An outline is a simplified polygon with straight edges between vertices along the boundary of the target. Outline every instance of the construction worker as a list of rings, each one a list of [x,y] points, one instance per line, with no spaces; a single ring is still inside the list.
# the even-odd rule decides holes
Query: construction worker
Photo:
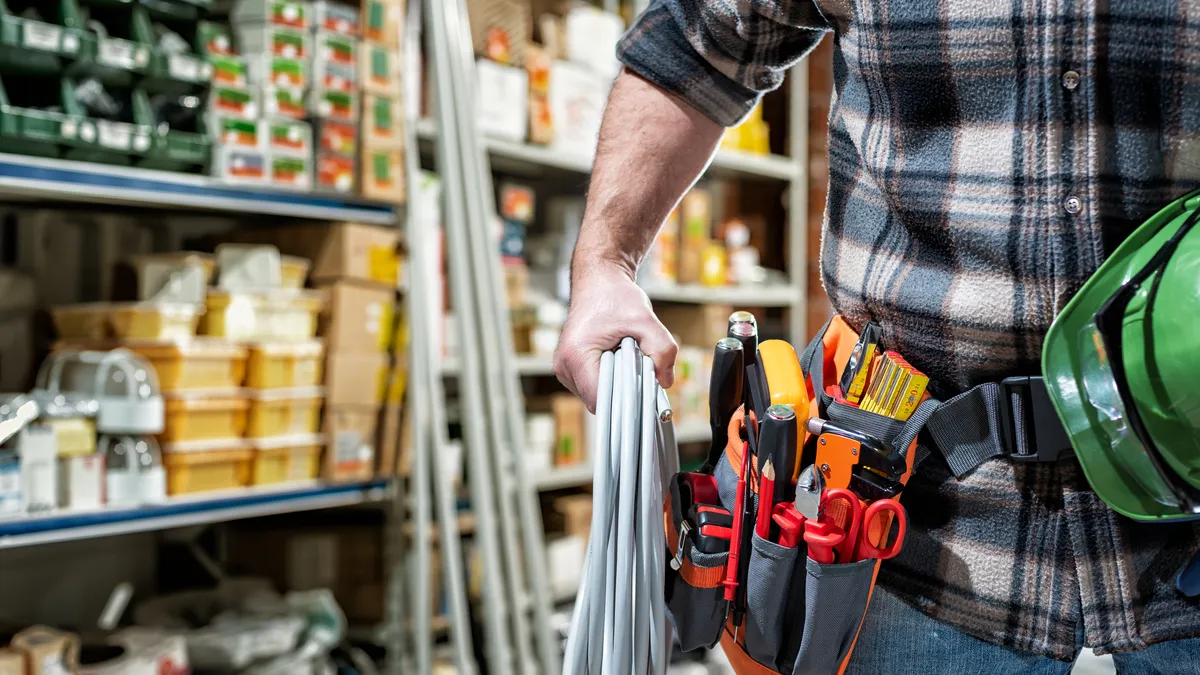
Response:
[[[830,182],[821,249],[821,278],[834,307],[856,328],[873,319],[884,327],[884,341],[931,377],[931,391],[943,401],[982,383],[1039,373],[1043,338],[1053,319],[1127,234],[1162,207],[1200,184],[1200,7],[1196,0],[1032,3],[833,0],[655,0],[618,45],[624,70],[616,81],[605,112],[584,218],[573,261],[571,308],[555,362],[559,380],[593,407],[600,353],[631,335],[654,361],[661,384],[672,384],[676,346],[634,280],[636,270],[671,208],[704,170],[725,128],[737,122],[828,32],[835,41],[834,96],[829,121]],[[1116,514],[1091,490],[1075,458],[1029,462],[994,456],[957,477],[937,454],[923,465],[904,493],[911,524],[901,556],[882,564],[876,594],[847,673],[1066,673],[1084,645],[1112,654],[1121,673],[1200,673],[1200,603],[1177,592],[1172,577],[1200,548],[1200,530],[1195,523],[1145,525]],[[754,290],[746,290],[744,306],[754,307]]]

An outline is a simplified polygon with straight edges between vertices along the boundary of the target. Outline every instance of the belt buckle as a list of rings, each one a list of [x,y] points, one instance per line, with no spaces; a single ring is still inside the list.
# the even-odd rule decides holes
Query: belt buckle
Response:
[[[1001,381],[1002,402],[999,408],[1005,444],[1010,460],[1016,462],[1055,462],[1063,456],[1073,453],[1073,448],[1049,397],[1042,376],[1017,376],[1006,378]],[[1018,429],[1013,409],[1016,404],[1022,406],[1023,428]],[[1022,439],[1026,448],[1033,448],[1033,453],[1020,451]]]

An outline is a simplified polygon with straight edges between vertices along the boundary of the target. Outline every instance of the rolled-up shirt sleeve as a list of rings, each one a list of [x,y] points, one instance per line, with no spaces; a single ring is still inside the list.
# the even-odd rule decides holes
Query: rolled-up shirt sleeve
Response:
[[[780,85],[787,70],[811,50],[831,28],[811,0],[655,0],[618,43],[618,57],[625,67],[682,99],[717,123],[730,127],[743,119],[764,94]]]

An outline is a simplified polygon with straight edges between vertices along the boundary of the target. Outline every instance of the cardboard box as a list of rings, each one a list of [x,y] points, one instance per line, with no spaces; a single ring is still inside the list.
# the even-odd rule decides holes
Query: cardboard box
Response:
[[[375,473],[376,437],[379,415],[378,406],[326,406],[324,424],[324,432],[329,440],[323,468],[323,479],[334,481],[350,481],[369,480]]]
[[[405,4],[404,0],[364,0],[361,5],[361,29],[363,38],[392,48],[399,48],[401,36],[401,28],[404,22]]]
[[[367,198],[399,204],[404,202],[407,194],[405,179],[404,151],[399,149],[364,148],[361,154],[360,186],[362,195]]]
[[[365,148],[376,149],[402,149],[404,144],[403,132],[404,128],[403,107],[398,98],[368,93],[363,96],[362,144]]]
[[[354,354],[332,352],[327,356],[325,381],[326,397],[326,406],[355,406],[376,408],[383,403],[389,366],[388,355],[380,352],[363,354]]]
[[[477,64],[478,101],[479,107],[478,119],[481,131],[488,136],[519,142],[524,142],[529,124],[528,111],[529,94],[527,74],[523,69],[498,63],[487,59],[478,59]]]
[[[0,675],[25,675],[25,659],[24,654],[17,650],[9,648],[0,648]]]
[[[506,287],[507,307],[512,308],[519,308],[524,307],[529,288],[530,276],[528,268],[524,263],[507,262],[503,267]]]
[[[476,54],[500,63],[524,66],[524,53],[532,32],[532,18],[529,3],[517,0],[467,0],[468,23],[471,29],[473,47]]]
[[[700,347],[711,351],[719,340],[727,336],[728,317],[734,310],[733,305],[710,304],[689,306],[665,304],[656,308],[656,314],[665,327],[676,337],[679,344]]]
[[[398,229],[357,223],[338,223],[334,224],[251,230],[237,233],[238,239],[250,243],[274,244],[284,254],[304,257],[313,261],[309,277],[315,282],[349,279],[395,288],[397,284],[399,262],[396,252],[399,236]]]
[[[360,45],[359,56],[360,61],[358,71],[359,83],[363,93],[398,99],[403,95],[403,80],[399,50],[395,48],[372,42],[365,42]]]
[[[585,427],[586,408],[578,398],[571,394],[557,394],[552,397],[551,408],[555,420],[556,432],[556,442],[553,462],[555,466],[569,466],[579,464],[587,459]]]
[[[61,675],[65,673],[76,673],[78,668],[79,640],[77,635],[42,626],[34,626],[17,633],[12,639],[10,647],[23,653],[27,664],[26,675]]]
[[[620,71],[620,64],[616,57],[616,45],[625,29],[624,22],[619,15],[603,11],[593,6],[582,5],[574,7],[568,11],[563,21],[565,40],[566,58],[587,68],[604,77],[614,79]]]
[[[598,75],[577,64],[563,61],[553,61],[550,71],[549,104],[553,127],[553,147],[562,151],[594,157],[603,112],[613,79]]]
[[[679,206],[680,218],[680,246],[678,266],[678,282],[683,283],[699,283],[702,277],[704,252],[709,242],[712,228],[712,197],[707,191],[700,189],[692,189],[682,199]]]
[[[580,494],[555,498],[552,503],[555,512],[561,516],[563,523],[563,533],[568,536],[581,536],[585,540],[589,537],[592,514],[593,500],[591,494]]]
[[[328,299],[326,312],[322,314],[320,322],[320,333],[325,339],[330,353],[376,354],[389,348],[392,337],[396,294],[393,289],[346,280],[320,284],[316,287],[325,291]]]

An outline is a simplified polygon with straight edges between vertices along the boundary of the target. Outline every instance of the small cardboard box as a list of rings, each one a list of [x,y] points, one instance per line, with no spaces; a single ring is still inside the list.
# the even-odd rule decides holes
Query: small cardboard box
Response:
[[[238,233],[239,240],[249,243],[274,244],[285,254],[307,258],[313,261],[309,277],[315,282],[351,279],[396,288],[399,263],[396,251],[399,239],[398,229],[349,222],[324,225],[248,230]]]
[[[364,197],[401,204],[406,199],[404,160],[404,150],[365,148],[361,155],[361,192]]]
[[[318,284],[317,288],[325,290],[328,298],[327,311],[321,318],[320,333],[325,339],[331,353],[375,354],[388,349],[391,343],[396,295],[393,289],[345,280],[331,283]]]
[[[326,402],[328,406],[355,406],[376,408],[383,403],[389,364],[388,356],[384,353],[352,354],[334,352],[329,354],[326,363]]]
[[[33,626],[18,633],[12,638],[11,647],[25,654],[28,675],[59,675],[78,672],[79,639],[77,635],[42,626]]]
[[[363,117],[362,124],[362,135],[363,147],[371,149],[402,149],[404,144],[403,132],[404,128],[403,107],[398,98],[367,93],[363,95],[362,108]]]
[[[364,0],[361,5],[361,29],[363,38],[392,48],[399,47],[401,36],[401,28],[404,22],[405,4],[404,0]]]
[[[585,540],[589,537],[593,506],[591,494],[580,494],[561,497],[552,500],[553,508],[562,518],[564,534],[568,536],[581,536]]]
[[[529,90],[527,73],[523,69],[504,65],[485,59],[476,61],[479,114],[478,121],[482,132],[487,135],[516,142],[524,142],[529,128]]]
[[[360,45],[358,74],[360,86],[364,93],[399,99],[402,93],[403,82],[400,61],[400,49],[372,42],[365,42]]]
[[[354,192],[357,182],[355,162],[353,158],[327,153],[318,153],[317,160],[317,188],[323,191],[333,192],[346,194]]]
[[[552,397],[551,408],[556,427],[556,442],[553,460],[554,466],[570,466],[578,464],[586,460],[585,418],[586,408],[578,398],[570,394],[557,394]]]
[[[329,441],[323,468],[323,479],[335,481],[346,481],[369,480],[375,472],[376,436],[380,408],[373,406],[351,406],[327,406],[325,412],[324,429]]]

